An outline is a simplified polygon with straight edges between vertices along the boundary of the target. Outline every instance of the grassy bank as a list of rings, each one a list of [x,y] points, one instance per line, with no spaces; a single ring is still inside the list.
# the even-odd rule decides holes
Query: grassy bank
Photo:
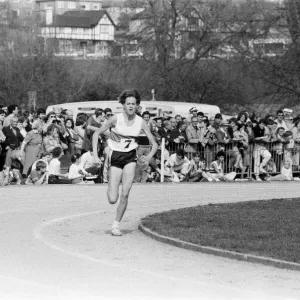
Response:
[[[264,201],[254,201],[241,203],[209,205],[170,211],[149,216],[143,219],[142,223],[149,228],[157,233],[200,245],[207,246],[249,254],[258,255],[300,263],[300,198],[296,199],[284,199]]]

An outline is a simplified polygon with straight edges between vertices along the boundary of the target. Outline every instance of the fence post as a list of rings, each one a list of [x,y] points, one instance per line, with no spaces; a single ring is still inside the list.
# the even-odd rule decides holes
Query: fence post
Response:
[[[160,165],[161,169],[161,175],[160,182],[164,182],[164,159],[165,143],[165,138],[162,138],[161,147],[161,167]]]

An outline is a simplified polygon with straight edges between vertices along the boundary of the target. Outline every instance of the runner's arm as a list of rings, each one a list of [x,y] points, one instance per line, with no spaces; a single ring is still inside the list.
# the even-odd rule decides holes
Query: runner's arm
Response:
[[[94,158],[98,158],[98,143],[99,135],[103,134],[104,132],[116,124],[117,118],[118,117],[114,116],[110,119],[104,124],[94,132],[92,140],[93,150],[93,154]]]
[[[150,128],[144,120],[143,119],[142,127],[142,131],[143,129],[146,135],[149,140],[150,144],[152,145],[150,153],[147,155],[149,159],[149,160],[154,156],[157,151],[158,147],[158,145],[155,139],[150,130]]]

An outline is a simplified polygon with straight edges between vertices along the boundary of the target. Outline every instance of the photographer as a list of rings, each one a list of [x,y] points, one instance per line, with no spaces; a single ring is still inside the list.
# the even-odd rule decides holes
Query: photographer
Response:
[[[43,133],[46,134],[48,127],[52,124],[54,124],[58,127],[59,131],[59,132],[63,137],[66,133],[66,131],[64,119],[59,115],[56,115],[55,112],[51,112],[47,114],[45,121],[45,123],[43,127]]]

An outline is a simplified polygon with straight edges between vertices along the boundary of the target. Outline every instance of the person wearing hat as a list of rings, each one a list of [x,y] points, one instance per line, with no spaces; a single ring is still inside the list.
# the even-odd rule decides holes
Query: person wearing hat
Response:
[[[189,111],[191,115],[192,116],[193,116],[197,117],[197,113],[198,111],[196,107],[192,107]]]
[[[191,123],[192,116],[193,117],[197,117],[197,113],[198,111],[196,107],[193,107],[189,110],[190,116],[187,117],[187,121],[188,121],[190,125]]]

